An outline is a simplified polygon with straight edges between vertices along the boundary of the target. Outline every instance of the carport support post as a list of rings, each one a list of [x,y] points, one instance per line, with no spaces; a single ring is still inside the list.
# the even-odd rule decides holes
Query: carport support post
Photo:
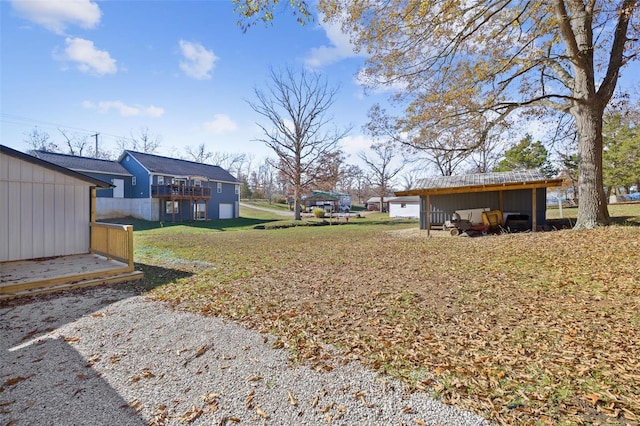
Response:
[[[532,232],[536,232],[537,228],[537,190],[534,186],[534,188],[532,188]]]
[[[426,221],[427,233],[427,237],[430,237],[430,232],[431,224],[430,215],[431,211],[430,206],[430,196],[428,193],[426,196],[426,209],[425,207],[426,213]]]

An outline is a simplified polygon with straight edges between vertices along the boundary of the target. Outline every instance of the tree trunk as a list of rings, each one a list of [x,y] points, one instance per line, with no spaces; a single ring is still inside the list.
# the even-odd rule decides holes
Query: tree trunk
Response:
[[[578,194],[579,204],[577,221],[574,229],[588,229],[610,224],[610,219],[603,184],[603,177],[602,154],[603,150],[602,129],[602,114],[598,112],[598,107],[584,102],[571,109],[576,122],[579,140],[578,145]]]
[[[301,202],[300,187],[299,185],[295,185],[294,192],[294,220],[299,221],[297,220],[301,220]]]

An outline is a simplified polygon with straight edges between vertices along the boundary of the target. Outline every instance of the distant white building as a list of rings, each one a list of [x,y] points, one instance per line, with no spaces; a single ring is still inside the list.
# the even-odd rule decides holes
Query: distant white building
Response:
[[[389,216],[392,218],[420,218],[420,196],[404,196],[402,197],[393,197],[388,200],[389,212]]]

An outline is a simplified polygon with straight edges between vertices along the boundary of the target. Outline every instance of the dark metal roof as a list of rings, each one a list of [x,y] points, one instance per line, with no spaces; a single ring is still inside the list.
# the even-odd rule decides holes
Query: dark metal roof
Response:
[[[202,176],[214,181],[234,183],[240,182],[227,171],[219,166],[212,165],[183,160],[127,150],[122,154],[121,159],[128,154],[141,163],[146,169],[155,174],[164,174],[174,176]]]
[[[326,192],[316,192],[312,194],[304,197],[303,196],[303,200],[322,200],[337,201],[339,200],[339,196],[330,194]]]
[[[487,173],[481,173],[452,176],[445,176],[422,179],[417,182],[415,189],[395,192],[400,196],[475,192],[481,192],[503,190],[507,190],[542,187],[551,187],[561,185],[563,180],[559,179],[548,178],[538,171],[534,170],[526,170],[524,171],[518,171]]]
[[[75,171],[70,169],[21,152],[0,144],[0,152],[7,155],[50,170],[61,173],[66,175],[92,184],[98,187],[105,188],[110,188],[114,186],[111,184]]]
[[[530,170],[526,171],[517,171],[486,173],[481,173],[451,176],[443,176],[423,179],[418,181],[416,187],[424,189],[441,188],[453,188],[483,185],[506,184],[532,182],[537,181],[543,181],[547,179],[540,171]]]
[[[400,196],[396,197],[393,197],[387,200],[391,203],[419,203],[420,201],[420,197],[418,196]]]
[[[50,152],[40,150],[36,150],[31,153],[40,159],[80,172],[93,172],[129,176],[133,176],[121,164],[115,161],[70,155]]]

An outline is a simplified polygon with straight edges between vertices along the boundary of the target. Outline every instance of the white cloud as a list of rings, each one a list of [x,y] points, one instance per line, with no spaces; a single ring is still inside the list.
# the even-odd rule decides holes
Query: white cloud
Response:
[[[205,122],[203,126],[207,131],[218,134],[230,132],[234,131],[238,129],[237,123],[232,120],[228,115],[224,114],[215,114],[212,121]]]
[[[128,105],[121,101],[101,101],[97,103],[94,103],[90,101],[84,101],[82,104],[83,108],[88,109],[97,109],[101,114],[106,114],[113,110],[117,111],[120,116],[127,117],[139,116],[154,117],[160,117],[165,113],[163,108],[154,106]]]
[[[180,68],[190,77],[201,80],[210,79],[215,62],[219,58],[214,55],[213,51],[208,50],[200,44],[181,40],[179,42],[182,56],[185,58],[180,63]]]
[[[65,29],[68,24],[73,24],[78,25],[83,28],[93,28],[100,22],[101,16],[101,11],[97,4],[89,0],[12,0],[12,6],[17,13],[27,19],[44,27],[49,30],[58,34],[63,34]]]
[[[54,51],[54,58],[63,61],[67,61],[76,63],[76,67],[82,72],[95,74],[99,75],[112,74],[117,72],[116,60],[112,58],[107,51],[97,49],[92,41],[79,38],[74,38],[66,37],[65,42],[66,46],[63,52]]]
[[[357,158],[360,152],[365,152],[369,151],[371,144],[372,146],[373,140],[365,135],[356,135],[354,136],[347,136],[341,140],[341,143],[343,151],[354,158]]]
[[[322,46],[311,49],[309,54],[305,59],[305,64],[308,68],[315,69],[334,63],[346,58],[361,56],[365,54],[355,52],[353,45],[349,40],[349,36],[343,33],[339,23],[335,22],[328,23],[323,21],[322,16],[319,19],[321,28],[323,29],[330,43],[329,45]]]

